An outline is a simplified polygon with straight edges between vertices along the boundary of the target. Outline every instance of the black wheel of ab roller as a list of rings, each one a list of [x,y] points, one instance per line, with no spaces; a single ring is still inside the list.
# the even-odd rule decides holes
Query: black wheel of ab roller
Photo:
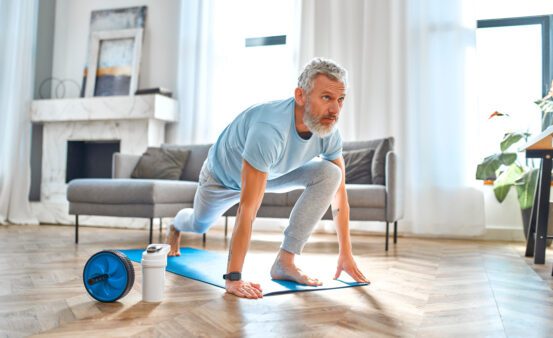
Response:
[[[103,250],[93,255],[87,262],[83,270],[83,282],[88,293],[95,299],[102,302],[114,302],[123,297],[130,291],[134,283],[135,275],[133,265],[127,256],[120,252],[115,250]]]

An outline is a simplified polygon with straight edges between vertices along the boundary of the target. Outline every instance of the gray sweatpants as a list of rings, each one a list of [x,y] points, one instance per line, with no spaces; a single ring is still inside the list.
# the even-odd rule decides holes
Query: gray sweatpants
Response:
[[[286,192],[301,188],[305,189],[293,208],[290,216],[289,223],[284,232],[285,238],[280,248],[295,254],[300,254],[314,228],[328,208],[341,182],[341,171],[339,167],[330,161],[314,159],[301,167],[275,179],[267,181],[266,192]],[[194,208],[188,208],[180,210],[174,220],[174,225],[177,230],[187,232],[205,233],[226,211],[240,201],[240,191],[228,189],[213,178],[207,167],[207,160],[202,168],[199,179],[199,185],[194,200]]]

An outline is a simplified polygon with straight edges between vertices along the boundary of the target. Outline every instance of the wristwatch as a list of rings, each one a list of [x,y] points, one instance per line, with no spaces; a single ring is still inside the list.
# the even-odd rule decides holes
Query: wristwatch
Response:
[[[227,274],[225,274],[223,275],[223,279],[232,281],[236,281],[241,280],[241,273],[239,272],[231,272]]]

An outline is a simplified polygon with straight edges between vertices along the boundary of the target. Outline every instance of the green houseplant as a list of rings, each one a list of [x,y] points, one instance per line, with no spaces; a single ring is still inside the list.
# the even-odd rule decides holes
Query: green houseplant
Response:
[[[477,166],[476,175],[476,179],[483,180],[493,180],[493,188],[494,194],[498,202],[503,202],[512,187],[515,187],[523,218],[524,232],[526,235],[539,172],[538,166],[534,165],[534,161],[525,159],[524,154],[520,149],[528,140],[531,134],[523,131],[507,132],[500,142],[499,147],[500,151],[487,157]],[[553,123],[553,90],[550,90],[547,96],[539,100],[535,101],[542,113],[542,131]],[[503,114],[495,111],[489,118],[508,118],[508,114]]]
[[[524,160],[522,152],[518,152],[516,148],[526,142],[530,134],[525,132],[510,132],[505,134],[500,143],[500,152],[491,155],[487,157],[477,166],[476,175],[476,179],[483,180],[493,180],[493,188],[494,194],[498,202],[503,202],[512,187],[516,187],[520,208],[524,210],[532,207],[535,189],[538,173],[538,169],[533,166],[532,162]]]

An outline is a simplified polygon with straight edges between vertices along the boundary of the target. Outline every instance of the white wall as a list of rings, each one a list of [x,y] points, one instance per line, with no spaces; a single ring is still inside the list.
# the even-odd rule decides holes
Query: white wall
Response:
[[[175,94],[177,81],[176,77],[179,25],[180,1],[174,0],[121,0],[115,1],[111,0],[80,1],[72,0],[57,0],[56,5],[54,43],[54,51],[52,76],[61,79],[71,79],[82,85],[83,70],[86,64],[89,34],[90,16],[93,10],[144,6],[148,6],[140,72],[139,88],[165,87]],[[73,89],[69,94],[73,97],[78,97]]]
[[[481,189],[484,195],[485,204],[486,222],[486,227],[499,227],[503,228],[520,229],[522,232],[522,217],[515,189],[511,189],[504,202],[500,203],[497,201],[493,192],[493,186],[483,186]]]
[[[481,190],[484,194],[485,208],[486,235],[484,236],[486,239],[513,240],[523,241],[524,238],[522,217],[516,191],[513,187],[502,204],[496,201],[492,186],[482,186]],[[553,225],[553,210],[550,210],[549,224],[550,230]],[[553,188],[550,195],[553,196]],[[551,203],[549,208],[553,207]]]

